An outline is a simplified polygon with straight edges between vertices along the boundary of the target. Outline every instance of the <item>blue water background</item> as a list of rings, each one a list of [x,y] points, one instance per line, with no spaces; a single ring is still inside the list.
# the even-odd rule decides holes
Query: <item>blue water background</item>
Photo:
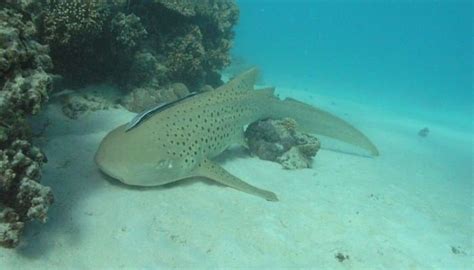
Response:
[[[233,53],[236,58],[261,67],[264,82],[279,87],[289,87],[347,99],[377,107],[440,122],[454,128],[472,131],[473,75],[473,5],[471,1],[319,1],[237,0],[242,14],[236,30],[236,40]]]

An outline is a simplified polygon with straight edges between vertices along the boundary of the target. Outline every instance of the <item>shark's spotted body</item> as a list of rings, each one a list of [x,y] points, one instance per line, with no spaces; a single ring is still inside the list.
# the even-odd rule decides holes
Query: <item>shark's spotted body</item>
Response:
[[[252,90],[258,73],[254,68],[235,78],[228,83],[215,90],[190,97],[170,107],[151,116],[138,126],[126,132],[126,125],[120,126],[109,133],[102,142],[96,155],[96,162],[102,171],[114,178],[131,185],[146,186],[160,185],[192,177],[205,177],[226,185],[274,201],[278,199],[274,193],[254,187],[230,174],[217,164],[212,162],[212,158],[218,155],[231,145],[244,143],[244,126],[260,119],[290,117],[294,118],[304,131],[326,135],[364,148],[375,155],[379,154],[376,147],[359,131],[344,121],[330,114],[303,103],[290,99],[280,100],[273,95],[273,89]]]

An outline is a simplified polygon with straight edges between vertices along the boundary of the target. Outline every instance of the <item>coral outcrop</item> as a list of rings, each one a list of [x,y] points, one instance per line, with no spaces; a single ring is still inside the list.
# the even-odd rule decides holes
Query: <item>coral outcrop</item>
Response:
[[[77,47],[82,45],[86,40],[96,38],[102,33],[106,16],[104,7],[101,5],[99,0],[49,0],[47,3],[48,12],[44,12],[44,20],[43,24],[44,30],[42,36],[51,46],[60,47],[70,46]]]
[[[134,14],[129,14],[127,15],[119,11],[114,17],[111,22],[110,30],[112,35],[115,39],[114,45],[119,46],[118,51],[123,50],[132,50],[138,46],[141,40],[143,40],[148,34],[141,22],[139,17]]]
[[[239,11],[234,1],[227,0],[179,1],[171,0],[133,1],[115,0],[111,1],[89,0],[45,0],[44,8],[36,11],[41,31],[41,41],[50,46],[54,64],[54,72],[63,76],[70,87],[82,88],[86,83],[111,81],[117,84],[126,92],[130,92],[132,96],[145,91],[155,96],[170,96],[166,93],[160,94],[154,92],[167,91],[172,83],[183,83],[192,91],[198,91],[205,85],[216,87],[222,84],[219,72],[230,63],[230,50],[234,34],[232,29],[238,19]],[[155,100],[162,103],[167,100]]]
[[[46,157],[35,147],[25,140],[15,140],[10,147],[4,150],[0,150],[0,194],[1,198],[0,207],[0,245],[7,247],[15,247],[19,242],[19,237],[25,222],[32,220],[37,220],[44,223],[47,219],[47,211],[53,200],[51,188],[40,185],[39,181],[41,177],[41,167]]]
[[[26,119],[28,115],[38,113],[43,103],[47,101],[52,83],[51,77],[46,71],[51,68],[51,59],[48,54],[48,48],[35,41],[36,28],[30,16],[12,6],[0,5],[0,245],[7,247],[14,247],[19,243],[20,235],[25,223],[32,220],[45,222],[47,218],[47,211],[53,200],[51,189],[40,184],[41,174],[41,166],[47,160],[41,151],[30,143],[31,137]]]
[[[193,87],[195,83],[202,87],[202,83],[207,83],[215,87],[222,83],[217,73],[221,69],[230,64],[230,56],[229,52],[231,48],[234,35],[232,28],[238,22],[239,11],[234,1],[226,0],[215,1],[211,0],[195,1],[155,0],[154,2],[162,5],[168,9],[175,11],[181,16],[186,18],[187,23],[172,26],[172,35],[168,35],[168,40],[167,44],[170,49],[167,60],[171,67],[170,72],[170,76],[181,78],[181,81],[186,82],[183,78],[182,74],[189,74],[189,86]],[[183,70],[182,66],[188,66],[189,63],[192,70]],[[176,35],[177,30],[182,33]]]
[[[67,82],[74,83],[79,85],[83,82],[100,81],[105,73],[101,70],[102,66],[103,58],[112,53],[109,45],[104,43],[105,38],[104,33],[109,25],[109,10],[104,1],[96,0],[45,0],[43,6],[34,11],[39,19],[38,26],[41,31],[39,36],[41,42],[50,46],[54,65],[54,72],[63,76]]]
[[[0,3],[0,245],[11,247],[18,245],[21,233],[26,222],[33,220],[46,221],[48,208],[53,201],[51,189],[40,184],[41,168],[46,159],[39,149],[32,145],[31,133],[26,118],[30,115],[38,113],[52,91],[53,75],[62,77],[64,86],[77,89],[91,83],[106,82],[119,85],[124,93],[123,104],[132,111],[139,111],[163,102],[168,102],[181,98],[194,91],[208,91],[222,84],[219,71],[230,63],[229,52],[233,38],[233,28],[238,18],[238,8],[233,0],[205,0],[199,1],[153,0],[149,1],[129,0],[7,0]],[[78,94],[69,96],[65,99],[64,112],[74,119],[89,110],[105,109],[116,105],[96,96]]]
[[[202,43],[203,37],[199,27],[195,26],[191,26],[181,30],[185,34],[179,35],[172,41],[167,44],[167,65],[172,78],[175,79],[187,77],[188,84],[196,84],[200,79],[204,77],[205,72],[204,67],[204,63],[206,55],[205,53],[205,49]]]
[[[307,168],[311,167],[312,159],[316,154],[320,147],[320,142],[316,137],[306,134],[301,133],[297,131],[297,124],[295,120],[289,118],[285,118],[281,120],[264,120],[253,123],[246,129],[245,134],[250,151],[261,159],[279,162],[284,168],[289,169]]]

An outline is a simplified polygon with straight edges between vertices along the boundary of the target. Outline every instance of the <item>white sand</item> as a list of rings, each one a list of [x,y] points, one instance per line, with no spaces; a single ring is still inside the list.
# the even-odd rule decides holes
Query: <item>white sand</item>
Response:
[[[105,133],[134,115],[118,109],[91,113],[78,120],[66,119],[55,104],[49,105],[38,121],[51,121],[45,139],[40,140],[49,160],[44,169],[43,183],[54,188],[56,202],[49,212],[50,219],[46,225],[29,224],[22,246],[15,250],[0,249],[0,269],[58,269],[195,268],[292,268],[299,267],[325,269],[467,269],[473,267],[473,218],[472,131],[464,133],[431,123],[417,121],[404,116],[343,101],[293,91],[292,96],[317,104],[342,116],[365,132],[380,147],[381,157],[370,158],[322,149],[316,157],[313,170],[285,171],[277,164],[248,157],[244,151],[238,149],[227,152],[219,161],[226,169],[250,183],[274,191],[281,201],[274,203],[209,182],[190,180],[164,187],[147,189],[129,188],[101,175],[93,163],[95,150]],[[416,132],[427,125],[432,132],[423,140]],[[334,256],[339,251],[350,258],[340,263]],[[327,148],[339,147],[333,144],[323,141]],[[453,253],[452,246],[459,250],[459,254]]]

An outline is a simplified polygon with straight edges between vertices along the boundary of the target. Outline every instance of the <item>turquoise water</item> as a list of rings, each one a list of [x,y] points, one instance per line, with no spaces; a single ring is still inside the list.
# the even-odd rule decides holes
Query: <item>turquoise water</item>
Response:
[[[456,128],[472,130],[472,115],[473,91],[472,80],[473,46],[472,15],[473,5],[471,1],[259,1],[239,0],[241,13],[240,22],[236,29],[234,55],[260,67],[265,81],[281,87],[291,87],[352,100],[439,122]]]
[[[275,192],[281,200],[277,202],[269,202],[206,179],[188,179],[159,187],[130,187],[102,174],[94,160],[99,146],[109,132],[137,116],[119,105],[103,110],[87,111],[77,119],[66,118],[62,101],[72,90],[55,93],[42,112],[31,120],[38,143],[49,159],[43,170],[42,184],[53,187],[56,203],[51,207],[47,224],[33,223],[25,228],[24,242],[16,249],[0,250],[0,269],[357,269],[470,269],[474,258],[473,151],[473,54],[472,3],[467,1],[350,0],[320,1],[238,0],[241,21],[235,30],[234,62],[224,75],[257,65],[262,73],[259,84],[274,85],[283,98],[288,96],[318,107],[342,118],[364,133],[380,150],[380,156],[370,156],[321,136],[321,147],[309,168],[288,171],[278,164],[252,156],[244,147],[230,148],[214,160],[225,170],[249,183]],[[124,93],[114,85],[89,85],[79,90],[91,98],[120,96]],[[426,126],[430,131],[426,137],[419,136],[417,132]],[[149,141],[145,137],[137,136],[136,141]]]

